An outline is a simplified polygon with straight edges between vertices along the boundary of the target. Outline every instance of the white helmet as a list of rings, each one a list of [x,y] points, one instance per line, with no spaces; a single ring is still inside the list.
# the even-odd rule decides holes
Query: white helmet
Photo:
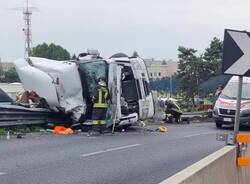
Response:
[[[106,82],[102,79],[100,79],[98,83],[98,85],[103,86],[101,87],[106,87],[107,86]]]

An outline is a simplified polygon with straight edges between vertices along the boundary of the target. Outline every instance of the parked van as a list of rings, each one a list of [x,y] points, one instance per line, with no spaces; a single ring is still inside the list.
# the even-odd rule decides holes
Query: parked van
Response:
[[[217,128],[221,128],[224,125],[232,125],[234,124],[236,109],[237,96],[238,86],[238,78],[237,76],[233,76],[226,85],[217,100],[214,106],[213,113],[213,117],[215,121],[216,125]],[[244,77],[243,79],[242,94],[241,102],[240,117],[240,125],[250,125],[250,77]]]

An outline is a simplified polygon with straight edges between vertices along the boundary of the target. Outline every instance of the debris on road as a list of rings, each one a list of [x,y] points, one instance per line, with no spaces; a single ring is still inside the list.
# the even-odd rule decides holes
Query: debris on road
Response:
[[[55,134],[60,135],[70,135],[74,133],[74,132],[71,128],[67,128],[63,126],[55,126],[55,127],[52,132]]]
[[[166,129],[168,128],[162,125],[158,127],[159,132],[165,133],[165,131],[166,133],[168,129]]]

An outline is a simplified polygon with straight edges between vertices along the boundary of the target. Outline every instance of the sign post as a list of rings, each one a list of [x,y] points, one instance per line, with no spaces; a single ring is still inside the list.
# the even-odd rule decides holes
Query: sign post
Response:
[[[240,118],[240,114],[241,102],[242,90],[243,76],[239,76],[238,85],[237,101],[236,108],[235,120],[234,127],[234,135],[238,135],[237,134],[239,131]]]
[[[239,133],[241,102],[242,93],[243,77],[244,76],[250,77],[250,60],[249,62],[250,54],[250,33],[245,31],[241,31],[231,30],[226,29],[224,36],[224,41],[222,70],[224,74],[235,75],[239,77],[238,83],[238,87],[237,100],[235,117],[234,132],[233,136],[229,138],[234,138],[230,142],[230,144],[237,144],[237,166],[250,166],[250,157],[246,157],[247,144],[250,144],[250,134]]]

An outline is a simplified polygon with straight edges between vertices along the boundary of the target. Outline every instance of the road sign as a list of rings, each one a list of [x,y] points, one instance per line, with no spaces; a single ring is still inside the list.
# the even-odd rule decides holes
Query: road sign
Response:
[[[223,57],[222,70],[224,74],[236,75],[241,76],[246,76],[250,77],[250,33],[245,31],[239,31],[226,29],[224,34],[223,51]]]
[[[236,136],[239,131],[240,117],[240,110],[241,104],[242,90],[243,76],[247,76],[250,77],[250,33],[246,31],[242,31],[232,30],[226,29],[224,34],[223,51],[223,57],[222,70],[224,74],[235,75],[239,75],[238,86],[237,99],[236,110],[234,128],[234,136]]]

